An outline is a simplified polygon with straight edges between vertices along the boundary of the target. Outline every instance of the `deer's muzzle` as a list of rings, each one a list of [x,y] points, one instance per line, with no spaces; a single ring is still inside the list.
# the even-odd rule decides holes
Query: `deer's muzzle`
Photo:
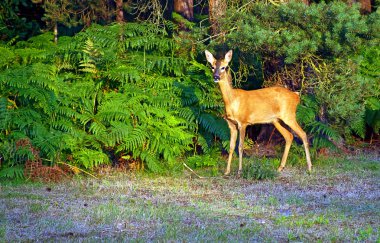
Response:
[[[213,74],[214,82],[219,82],[220,78],[220,76],[218,72],[216,72]]]

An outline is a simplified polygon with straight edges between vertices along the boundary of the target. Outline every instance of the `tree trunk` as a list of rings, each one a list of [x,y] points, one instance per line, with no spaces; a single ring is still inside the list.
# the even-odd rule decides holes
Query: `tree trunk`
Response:
[[[348,3],[350,6],[355,3],[360,3],[360,12],[363,14],[371,13],[372,9],[372,7],[371,0],[350,0]]]
[[[193,0],[174,0],[174,11],[180,14],[184,17],[189,20],[192,20],[193,18]]]
[[[215,35],[220,33],[220,18],[221,20],[224,16],[227,8],[227,4],[226,0],[209,0],[209,18],[211,26],[212,34],[214,34]]]
[[[161,5],[164,6],[164,19],[172,20],[170,19],[172,19],[172,13],[174,10],[174,0],[160,0]]]
[[[119,24],[120,23],[124,22],[123,5],[123,0],[115,0],[116,6],[116,20]]]
[[[372,8],[371,4],[371,0],[359,0],[360,5],[361,3],[361,7],[360,9],[363,14],[370,13],[371,13],[371,8]]]

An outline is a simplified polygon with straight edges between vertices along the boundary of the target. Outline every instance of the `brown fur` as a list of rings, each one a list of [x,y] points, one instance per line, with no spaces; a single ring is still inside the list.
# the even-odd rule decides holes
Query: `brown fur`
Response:
[[[278,169],[280,172],[285,166],[291,144],[294,136],[278,122],[281,120],[291,128],[302,140],[305,148],[308,170],[311,171],[311,163],[307,137],[306,134],[298,124],[296,120],[296,110],[300,100],[299,96],[294,92],[282,87],[275,87],[265,88],[257,90],[247,91],[240,89],[233,89],[232,84],[232,78],[228,69],[228,65],[232,58],[232,50],[226,54],[224,59],[216,60],[211,53],[206,50],[205,52],[207,60],[213,66],[214,81],[219,83],[225,105],[226,113],[226,120],[230,129],[231,135],[229,156],[225,175],[229,174],[232,157],[236,144],[237,135],[239,130],[240,135],[239,144],[239,174],[241,173],[242,167],[243,144],[245,135],[246,126],[254,124],[272,123],[283,136],[286,142],[285,148],[280,167]]]

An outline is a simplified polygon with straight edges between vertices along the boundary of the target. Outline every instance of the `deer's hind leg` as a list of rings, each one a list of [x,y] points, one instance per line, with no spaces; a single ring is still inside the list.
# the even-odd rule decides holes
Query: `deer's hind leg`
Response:
[[[233,155],[236,145],[237,136],[238,132],[237,127],[233,122],[226,119],[227,122],[230,130],[230,147],[228,160],[226,169],[224,174],[227,175],[231,174],[230,173],[231,162],[232,160]]]
[[[310,157],[309,147],[308,140],[306,133],[304,131],[299,125],[296,120],[297,119],[292,119],[290,120],[283,120],[298,136],[302,139],[305,151],[308,169],[309,172],[311,172],[312,165]]]
[[[280,166],[279,165],[278,171],[282,171],[284,168],[286,164],[287,159],[289,152],[293,139],[293,135],[285,128],[278,122],[280,121],[274,121],[273,123],[277,130],[281,133],[284,138],[286,143]]]

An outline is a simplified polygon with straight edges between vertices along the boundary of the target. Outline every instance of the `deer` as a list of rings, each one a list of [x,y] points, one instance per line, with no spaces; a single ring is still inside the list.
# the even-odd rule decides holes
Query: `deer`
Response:
[[[205,50],[206,59],[211,64],[214,82],[219,84],[220,89],[225,106],[225,119],[228,125],[230,132],[230,145],[227,166],[224,175],[230,175],[231,162],[236,145],[238,131],[239,133],[239,144],[238,148],[239,158],[239,162],[238,177],[242,171],[243,145],[247,126],[255,124],[268,124],[272,123],[275,127],[285,139],[285,148],[278,171],[281,172],[285,167],[289,152],[293,139],[293,134],[280,123],[281,121],[294,131],[302,140],[305,149],[308,172],[311,172],[312,163],[310,157],[308,139],[306,133],[299,125],[296,119],[296,110],[300,100],[298,93],[289,90],[283,87],[271,87],[254,90],[249,90],[237,89],[232,87],[232,77],[228,66],[233,56],[233,51],[231,50],[226,53],[223,59],[215,59],[213,55],[207,50]]]

